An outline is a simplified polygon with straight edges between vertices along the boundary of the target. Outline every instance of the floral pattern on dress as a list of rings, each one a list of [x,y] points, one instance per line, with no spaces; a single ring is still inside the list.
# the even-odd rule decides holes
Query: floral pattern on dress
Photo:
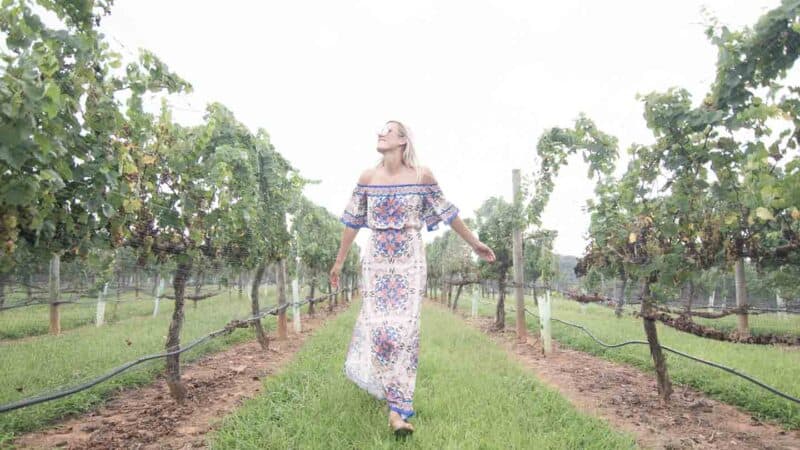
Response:
[[[423,201],[423,219],[428,231],[436,230],[442,221],[449,225],[459,212],[458,208],[450,202],[446,200],[440,188],[434,185],[430,187],[427,191]]]
[[[358,184],[354,190],[340,220],[343,223],[347,226],[356,229],[367,226],[367,203],[366,190]]]
[[[399,330],[395,327],[388,325],[384,325],[383,327],[379,327],[372,330],[372,349],[373,354],[379,363],[386,365],[391,364],[396,362],[399,352],[401,344]]]
[[[399,384],[389,384],[386,389],[386,397],[387,401],[395,405],[401,405],[397,408],[405,411],[410,410],[413,400],[411,396],[407,395],[404,389],[406,387],[400,384]]]
[[[409,350],[411,357],[409,361],[409,365],[407,367],[408,372],[415,374],[418,368],[419,339],[419,334],[412,341]]]
[[[405,202],[403,197],[395,196],[381,196],[376,198],[375,204],[373,205],[374,211],[374,215],[379,218],[388,228],[394,228],[404,224],[405,220]]]
[[[376,308],[384,312],[390,309],[398,310],[406,308],[409,292],[408,277],[398,274],[389,274],[387,275],[379,276],[375,283],[375,301]]]
[[[362,254],[360,286],[363,298],[344,366],[346,376],[377,399],[385,399],[390,409],[397,412],[405,419],[414,415],[413,402],[418,364],[421,302],[425,290],[427,263],[420,229],[435,230],[441,222],[450,224],[460,211],[445,198],[437,184],[379,185],[359,185],[355,188],[340,220],[347,226],[354,228],[367,227],[371,229],[370,238]]]
[[[401,230],[394,230],[390,229],[378,234],[375,249],[375,256],[392,257],[392,258],[404,255],[409,251],[409,240],[408,235]]]

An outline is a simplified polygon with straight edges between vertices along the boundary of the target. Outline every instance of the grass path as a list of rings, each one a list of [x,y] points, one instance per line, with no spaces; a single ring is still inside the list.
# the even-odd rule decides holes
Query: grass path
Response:
[[[416,417],[412,419],[417,431],[403,446],[410,448],[560,448],[635,448],[633,437],[615,432],[603,421],[580,414],[562,397],[542,384],[483,334],[467,326],[447,312],[426,304],[422,313],[421,350],[415,402]],[[360,301],[355,303],[349,310],[317,332],[285,370],[265,383],[264,394],[248,402],[238,411],[224,420],[221,428],[211,439],[214,448],[393,448],[398,446],[388,427],[383,405],[344,377],[342,366]]]

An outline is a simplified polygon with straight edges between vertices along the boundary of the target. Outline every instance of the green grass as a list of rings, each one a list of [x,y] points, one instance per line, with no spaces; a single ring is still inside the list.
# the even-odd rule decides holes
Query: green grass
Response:
[[[732,343],[712,340],[699,337],[657,324],[660,343],[689,354],[734,368],[795,397],[800,397],[800,349],[783,347]],[[674,382],[692,386],[723,402],[738,406],[759,418],[775,421],[790,429],[800,429],[800,405],[778,397],[762,388],[733,375],[667,352],[668,371]],[[630,316],[615,317],[612,309],[597,305],[587,305],[583,312],[580,304],[554,296],[552,316],[585,326],[599,339],[610,344],[631,340],[646,340],[641,320]],[[653,363],[647,346],[635,345],[614,349],[606,349],[598,345],[580,330],[553,321],[552,326],[553,337],[563,345],[599,356],[609,360],[629,364],[653,373]],[[481,302],[478,314],[489,316],[494,316],[494,305]],[[513,307],[513,296],[507,299],[507,324],[514,324],[514,313],[508,313]],[[529,315],[528,326],[532,333],[538,334],[539,322]],[[460,300],[459,308],[466,312],[470,311],[471,305],[469,298]],[[528,298],[529,310],[536,312],[532,300]]]
[[[101,375],[116,367],[145,355],[163,352],[167,331],[174,305],[170,302],[161,305],[159,315],[155,318],[148,316],[132,317],[112,325],[98,328],[94,326],[79,327],[59,336],[44,335],[23,340],[0,343],[0,359],[4,373],[0,385],[0,405],[56,390],[61,387],[72,386]],[[145,384],[152,381],[156,375],[163,372],[164,360],[159,359],[143,364],[86,391],[57,400],[6,413],[0,415],[0,444],[10,439],[16,433],[35,430],[69,414],[86,411],[101,402],[117,389]],[[181,342],[185,343],[222,327],[231,319],[245,317],[250,313],[250,303],[247,296],[238,297],[235,293],[229,297],[227,293],[199,302],[196,309],[190,304],[186,306]],[[182,361],[190,361],[204,354],[217,351],[234,343],[252,339],[254,333],[249,329],[238,329],[234,333],[205,343],[182,355]],[[276,297],[272,295],[262,295],[262,305],[273,305]],[[262,320],[267,330],[274,329],[275,321],[271,316]]]
[[[383,404],[360,389],[344,376],[343,369],[345,355],[360,302],[354,302],[352,307],[309,339],[294,360],[279,374],[265,381],[264,394],[247,402],[243,407],[224,419],[222,426],[211,438],[213,448],[262,449],[368,448],[373,449],[403,447],[433,449],[535,448],[539,449],[590,448],[635,448],[632,437],[612,430],[606,423],[579,413],[562,397],[543,385],[485,336],[439,308],[425,305],[422,314],[420,358],[414,405],[416,416],[411,419],[417,430],[406,442],[396,442],[388,426]]]
[[[0,340],[9,340],[41,335],[49,334],[49,305],[34,305],[4,311],[0,311]],[[121,302],[116,305],[116,321],[114,315],[116,294],[112,292],[108,293],[105,311],[105,322],[108,324],[134,317],[144,317],[152,314],[154,303],[148,289],[140,292],[140,299],[136,301],[134,292],[127,292],[120,295]],[[59,307],[61,319],[61,332],[88,325],[94,325],[96,316],[96,298],[80,297],[71,300],[89,304],[64,304]],[[172,300],[162,299],[159,308],[159,314],[172,313]],[[207,287],[202,292],[216,292],[215,286]],[[195,294],[194,286],[187,289],[187,294]],[[192,307],[193,301],[187,301],[187,309]],[[173,295],[170,288],[165,294]],[[7,306],[20,302],[7,302]]]

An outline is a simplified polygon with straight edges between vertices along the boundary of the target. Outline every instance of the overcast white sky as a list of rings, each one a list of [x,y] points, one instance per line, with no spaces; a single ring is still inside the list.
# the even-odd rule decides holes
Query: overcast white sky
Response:
[[[101,28],[127,53],[147,47],[196,88],[192,95],[172,99],[177,120],[190,124],[199,121],[206,103],[217,100],[227,106],[251,129],[266,128],[278,150],[306,176],[322,182],[306,189],[307,196],[339,216],[362,170],[378,162],[374,133],[388,119],[398,119],[411,126],[421,162],[431,168],[446,196],[468,217],[491,195],[510,197],[512,168],[533,172],[536,140],[547,127],[569,125],[583,111],[603,130],[619,137],[622,152],[632,143],[652,142],[635,95],[676,86],[688,88],[696,97],[704,94],[713,78],[716,53],[704,35],[703,6],[729,26],[751,25],[779,0],[576,1],[544,2],[522,1],[393,1],[369,0],[253,2],[118,0]],[[583,164],[577,159],[563,171],[544,217],[544,225],[559,231],[554,250],[563,254],[581,255],[589,220],[582,207],[593,192]],[[369,231],[361,231],[356,241],[363,245]],[[443,232],[444,228],[427,234],[426,241]]]

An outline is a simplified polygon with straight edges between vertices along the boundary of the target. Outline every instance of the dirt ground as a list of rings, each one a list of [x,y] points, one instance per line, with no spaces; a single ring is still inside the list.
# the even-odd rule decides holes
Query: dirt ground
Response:
[[[48,429],[20,436],[13,444],[21,448],[107,449],[112,448],[139,449],[186,449],[206,447],[206,434],[217,426],[222,418],[240,405],[245,400],[261,392],[263,379],[283,368],[305,341],[307,337],[330,316],[324,304],[313,319],[304,314],[302,323],[303,329],[299,335],[294,333],[290,322],[288,340],[278,341],[274,333],[270,333],[270,347],[266,354],[255,340],[234,346],[224,351],[206,356],[184,367],[182,379],[189,390],[185,405],[179,406],[171,399],[163,376],[148,386],[121,391],[98,409],[77,417],[63,421]]]
[[[608,361],[583,352],[562,348],[554,341],[554,352],[545,359],[537,339],[529,336],[526,345],[517,344],[516,330],[490,331],[493,318],[472,319],[462,315],[464,321],[482,330],[525,367],[530,369],[545,383],[571,401],[579,410],[607,421],[612,427],[632,433],[641,447],[655,449],[800,449],[800,431],[787,431],[775,425],[761,422],[734,407],[712,399],[700,392],[689,387],[674,385],[670,404],[664,407],[659,400],[654,376],[636,368]]]

